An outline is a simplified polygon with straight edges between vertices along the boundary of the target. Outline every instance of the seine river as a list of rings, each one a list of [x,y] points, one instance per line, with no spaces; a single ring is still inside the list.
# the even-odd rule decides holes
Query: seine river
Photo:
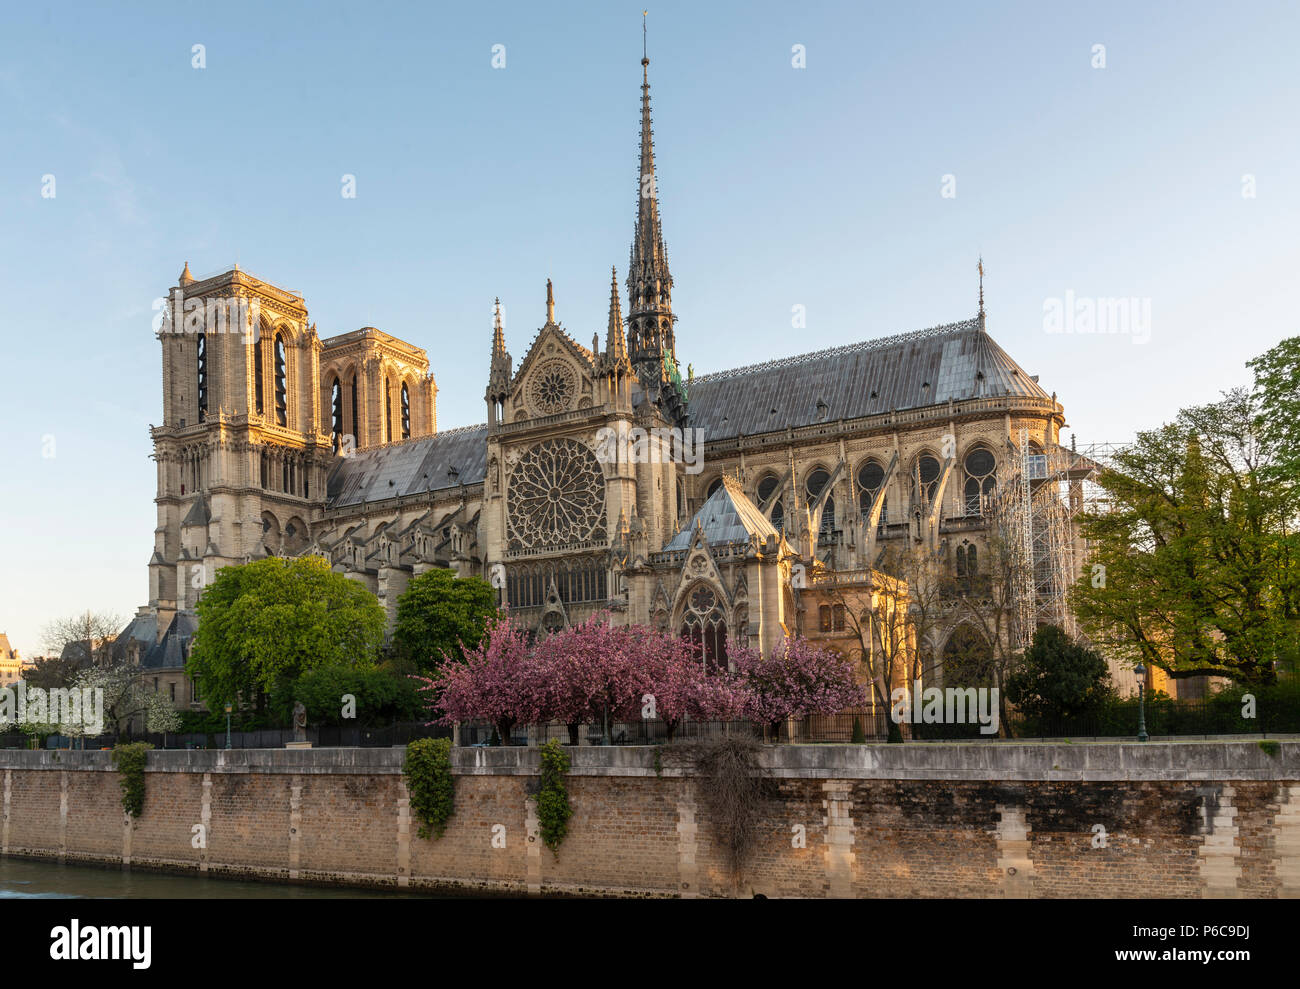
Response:
[[[55,862],[6,858],[0,860],[0,899],[63,898],[156,899],[172,898],[237,899],[319,899],[420,897],[456,895],[452,893],[400,893],[375,890],[253,882],[186,875],[170,875],[146,871],[76,865],[62,865]]]

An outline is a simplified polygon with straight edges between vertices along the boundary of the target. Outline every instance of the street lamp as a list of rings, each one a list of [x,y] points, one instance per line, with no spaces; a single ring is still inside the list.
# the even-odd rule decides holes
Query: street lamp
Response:
[[[1139,662],[1135,668],[1135,672],[1139,679],[1138,690],[1139,688],[1139,723],[1137,741],[1144,742],[1148,740],[1148,736],[1145,723],[1144,693],[1146,668]]]
[[[227,724],[226,731],[226,750],[232,749],[231,729],[231,719],[232,705],[228,703],[225,707],[226,720]]]

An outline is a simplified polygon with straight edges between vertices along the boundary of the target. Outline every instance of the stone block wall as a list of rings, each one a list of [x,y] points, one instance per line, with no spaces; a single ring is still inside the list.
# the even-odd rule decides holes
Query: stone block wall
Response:
[[[1272,756],[1252,742],[1066,745],[968,744],[767,747],[761,755],[767,782],[752,855],[739,877],[727,868],[709,807],[710,784],[678,768],[657,768],[653,748],[587,747],[573,750],[568,789],[574,813],[557,856],[542,844],[536,815],[537,751],[531,748],[455,749],[456,810],[441,840],[419,838],[402,772],[402,749],[162,751],[148,755],[144,814],[126,820],[109,752],[0,752],[3,810],[2,854],[294,881],[411,888],[448,886],[509,892],[651,896],[890,897],[1300,897],[1300,742],[1284,741]]]

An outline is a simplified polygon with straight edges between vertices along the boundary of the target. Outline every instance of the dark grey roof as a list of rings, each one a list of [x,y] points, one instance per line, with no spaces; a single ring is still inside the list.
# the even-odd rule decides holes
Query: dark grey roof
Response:
[[[703,430],[706,441],[853,418],[968,399],[1008,395],[1049,399],[1049,395],[981,328],[980,318],[696,377],[688,386],[692,423]]]
[[[210,523],[211,517],[206,497],[198,496],[182,523],[182,527],[189,526],[204,526]]]
[[[359,451],[341,460],[330,473],[327,485],[328,509],[482,482],[486,474],[487,424],[481,424],[442,432],[431,436],[397,442]],[[448,479],[448,471],[453,466],[460,472],[455,485]]]
[[[753,535],[763,541],[778,534],[772,524],[745,494],[738,481],[729,475],[723,475],[721,486],[710,496],[696,513],[687,527],[675,535],[665,548],[665,552],[689,548],[698,524],[703,530],[704,535],[710,546],[725,543],[748,542]]]
[[[190,612],[181,611],[176,614],[162,639],[141,653],[140,664],[142,668],[164,669],[169,668],[183,668],[186,664],[186,654],[189,643],[197,628],[198,623],[197,616]]]

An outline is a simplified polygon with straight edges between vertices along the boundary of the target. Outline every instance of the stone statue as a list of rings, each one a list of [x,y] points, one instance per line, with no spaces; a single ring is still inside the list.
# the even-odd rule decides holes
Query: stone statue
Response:
[[[294,706],[292,720],[296,742],[303,742],[307,741],[306,731],[307,719],[307,714],[305,706],[301,701],[297,701]]]

